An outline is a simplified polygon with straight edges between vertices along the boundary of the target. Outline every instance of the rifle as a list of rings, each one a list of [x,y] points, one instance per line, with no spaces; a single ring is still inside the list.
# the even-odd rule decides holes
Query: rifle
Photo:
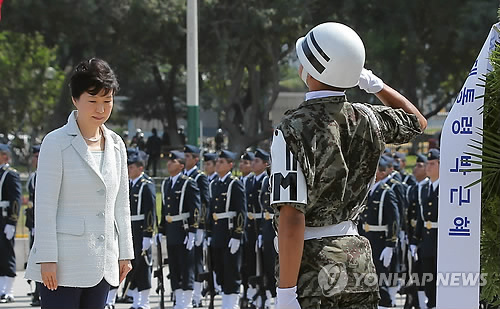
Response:
[[[157,241],[157,264],[158,262],[157,268],[154,272],[154,277],[158,278],[157,283],[156,293],[160,293],[160,309],[164,309],[165,307],[164,297],[165,289],[163,270],[163,266],[164,264],[168,264],[168,259],[163,259],[161,243],[161,239],[160,241]]]
[[[205,249],[205,263],[207,267],[207,272],[202,273],[198,275],[198,281],[207,281],[208,285],[208,292],[210,296],[210,300],[209,302],[208,309],[214,309],[215,288],[214,284],[213,267],[211,259],[211,249],[209,245],[207,245]]]
[[[258,240],[256,243],[256,275],[249,277],[249,283],[257,288],[257,291],[252,300],[256,303],[255,301],[260,295],[261,299],[261,304],[258,308],[265,309],[265,302],[267,297],[266,292],[267,279],[263,267],[263,254],[262,249],[258,245]]]

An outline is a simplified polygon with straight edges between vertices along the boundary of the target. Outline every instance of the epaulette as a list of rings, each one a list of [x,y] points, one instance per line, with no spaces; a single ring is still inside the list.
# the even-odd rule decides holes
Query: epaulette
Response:
[[[12,172],[18,173],[16,172],[18,171],[14,168],[10,166],[6,169],[8,170]]]
[[[5,170],[9,169],[11,167],[7,166],[3,166],[2,169]]]
[[[234,175],[231,174],[230,177],[230,179],[238,179],[238,177]]]
[[[181,178],[184,179],[192,179],[188,176],[183,174],[182,176],[181,174]]]
[[[392,179],[391,177],[390,182],[396,184],[400,184],[402,183],[397,180],[393,178]]]
[[[383,190],[389,190],[392,188],[386,183],[384,183],[382,187]],[[392,179],[391,180],[392,182]]]

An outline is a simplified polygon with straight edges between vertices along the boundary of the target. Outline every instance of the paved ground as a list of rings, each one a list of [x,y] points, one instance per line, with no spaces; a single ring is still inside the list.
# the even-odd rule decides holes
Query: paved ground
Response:
[[[30,286],[24,278],[24,271],[19,271],[15,281],[14,292],[15,302],[7,304],[0,304],[0,309],[3,309],[10,308],[8,309],[21,308],[25,309],[30,308],[36,308],[30,306],[31,300],[31,296],[28,296],[27,293],[32,292]],[[151,309],[155,309],[159,308],[159,296],[153,291],[150,297]],[[167,288],[165,300],[166,300],[165,307],[168,308],[172,308],[173,304],[169,301],[170,297],[170,290],[167,283]],[[130,308],[131,304],[116,304],[116,309],[126,309]],[[221,299],[218,295],[215,300],[215,308],[221,308]],[[403,298],[398,296],[398,308],[402,308],[403,302]],[[156,287],[156,280],[154,277],[153,287]],[[205,302],[205,305],[208,305],[208,302]]]

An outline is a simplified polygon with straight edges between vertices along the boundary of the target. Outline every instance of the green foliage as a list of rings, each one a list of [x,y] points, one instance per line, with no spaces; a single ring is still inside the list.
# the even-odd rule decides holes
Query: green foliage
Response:
[[[0,85],[0,111],[0,133],[16,133],[22,130],[29,133],[38,132],[46,123],[49,117],[54,111],[54,106],[61,89],[64,76],[55,64],[57,48],[47,48],[44,42],[44,38],[39,34],[27,34],[4,31],[0,33],[0,74],[2,81]]]
[[[482,189],[482,207],[481,211],[482,221],[481,250],[481,272],[487,275],[487,284],[481,289],[481,300],[490,306],[500,306],[500,244],[498,240],[500,236],[500,123],[500,46],[498,43],[490,56],[490,63],[492,64],[493,70],[488,73],[483,81],[485,82],[485,90],[483,110],[483,127],[481,131],[482,141],[478,140],[473,140],[469,146],[477,152],[468,152],[475,159],[470,161],[481,167],[470,171],[482,171],[482,177],[470,186],[481,183]]]

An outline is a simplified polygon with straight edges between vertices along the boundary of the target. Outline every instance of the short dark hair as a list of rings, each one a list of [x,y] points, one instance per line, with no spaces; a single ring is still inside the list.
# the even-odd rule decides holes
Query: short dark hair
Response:
[[[110,92],[114,95],[119,91],[119,84],[115,74],[106,61],[96,58],[92,58],[87,61],[83,61],[77,65],[71,77],[69,85],[71,92],[72,98],[79,98],[85,91],[92,95],[97,95],[103,88],[107,96]]]

